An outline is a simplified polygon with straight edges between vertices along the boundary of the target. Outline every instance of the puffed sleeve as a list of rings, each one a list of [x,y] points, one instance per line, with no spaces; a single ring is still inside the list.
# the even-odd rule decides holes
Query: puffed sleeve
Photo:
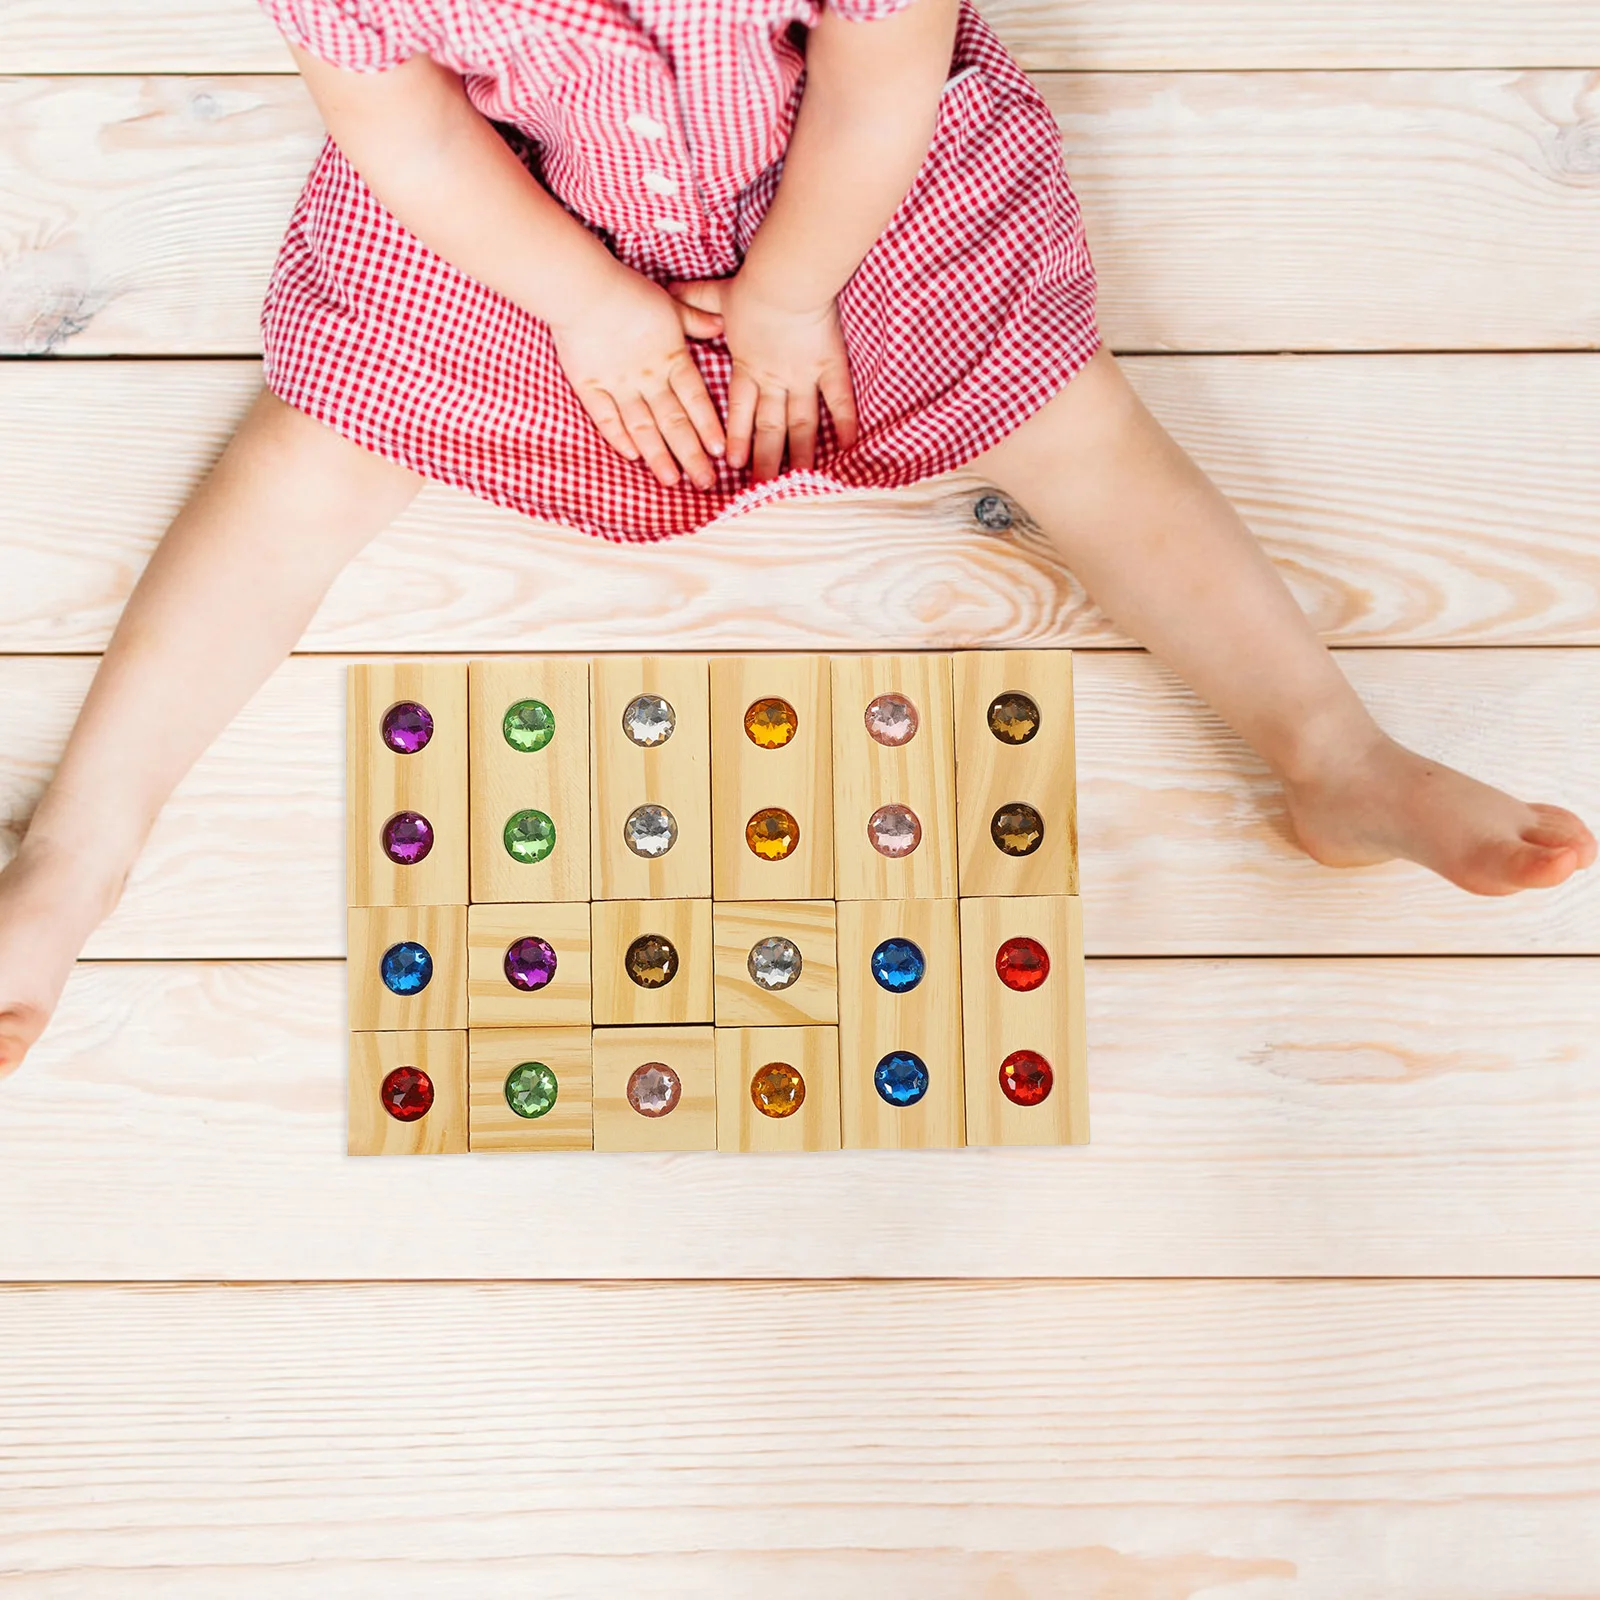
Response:
[[[382,18],[382,7],[359,0],[260,0],[261,6],[290,43],[338,67],[359,72],[378,72],[396,66],[416,53],[398,27]]]
[[[848,20],[859,21],[870,21],[886,17],[906,8],[914,0],[827,0],[827,9],[835,12]]]

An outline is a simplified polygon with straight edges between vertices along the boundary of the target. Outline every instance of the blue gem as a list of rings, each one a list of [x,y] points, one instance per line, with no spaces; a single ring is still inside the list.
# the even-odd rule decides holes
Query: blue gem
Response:
[[[433,973],[433,959],[425,946],[413,941],[404,941],[391,946],[383,955],[380,962],[380,974],[385,985],[391,992],[400,995],[414,994],[426,987]]]
[[[919,1056],[907,1051],[892,1051],[881,1059],[874,1072],[874,1085],[881,1098],[891,1106],[904,1107],[916,1104],[926,1095],[930,1080],[927,1068]]]
[[[923,952],[916,944],[907,939],[896,937],[885,940],[876,947],[871,958],[871,968],[874,979],[884,989],[892,993],[903,993],[915,987],[923,978],[926,968]]]

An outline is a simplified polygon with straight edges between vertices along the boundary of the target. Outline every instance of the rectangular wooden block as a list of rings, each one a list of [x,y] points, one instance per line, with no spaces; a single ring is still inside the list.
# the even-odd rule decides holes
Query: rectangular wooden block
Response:
[[[542,904],[474,904],[467,909],[468,1020],[471,1028],[588,1027],[591,1022],[590,904],[559,902]],[[506,972],[509,948],[527,939],[543,940],[556,955],[554,975],[539,988],[527,989],[514,984]]]
[[[963,899],[960,906],[967,1097],[967,1144],[972,1145],[1053,1145],[1089,1142],[1081,902],[1074,896],[1051,897]],[[1000,1071],[1007,1058],[1020,1049],[1038,1053],[1050,1065],[1052,1080],[1048,1093],[1035,1105],[1016,1105],[1000,1089]],[[1049,963],[1044,981],[1025,993],[1006,986],[996,969],[1000,948],[1013,939],[1030,939],[1042,946]]]
[[[715,898],[720,901],[814,900],[834,897],[834,860],[829,679],[826,656],[772,656],[721,657],[711,662],[714,871]],[[769,836],[764,855],[753,851],[746,832],[760,813],[770,813],[761,832]],[[787,826],[781,811],[798,827],[797,841],[782,855],[774,854]],[[775,702],[752,720],[760,743],[746,729],[747,713],[766,702]]]
[[[962,1051],[961,952],[957,901],[951,900],[841,901],[838,907],[841,1131],[843,1148],[956,1148],[965,1143],[964,1087]],[[875,1086],[875,1069],[890,1053],[909,1053],[919,1059],[927,1075],[927,1089],[916,1103],[900,1106],[884,1099]],[[921,961],[922,977],[900,992],[882,986],[873,975],[873,954],[887,944],[887,972],[904,972],[906,956],[894,959],[898,949],[910,944]]]
[[[468,1035],[469,1075],[469,1143],[472,1151],[587,1150],[592,1146],[592,1094],[591,1035],[588,1027],[524,1029],[471,1029]],[[535,1073],[542,1066],[555,1076],[555,1101],[543,1115],[530,1117],[513,1110],[508,1093],[508,1080],[514,1072]]]
[[[353,1030],[461,1030],[467,1027],[467,906],[351,907],[348,914],[347,977],[349,1025]],[[381,968],[385,954],[401,943],[421,945],[431,965],[425,984],[414,992],[396,993],[384,983]]]
[[[537,902],[582,901],[590,899],[590,735],[589,666],[586,658],[532,657],[476,660],[469,664],[469,779],[472,900],[483,902]],[[524,857],[512,854],[505,841],[508,822],[523,816]],[[546,824],[553,830],[554,845],[542,859],[529,859]],[[521,744],[507,737],[508,713],[519,706],[529,708],[510,723]]]
[[[710,751],[707,664],[703,657],[657,655],[595,657],[591,663],[593,840],[591,889],[595,900],[682,898],[708,899],[711,895]],[[667,811],[676,835],[664,853],[640,855],[627,843],[625,830],[630,818],[644,806]],[[638,744],[625,730],[624,715],[639,697],[659,698],[670,708],[671,732],[652,745]]]
[[[468,1149],[467,1076],[467,1034],[463,1031],[409,1031],[353,1032],[349,1037],[347,1152],[352,1155],[463,1153]],[[381,1088],[389,1074],[405,1067],[423,1071],[433,1086],[433,1104],[415,1121],[401,1121],[384,1108]]]
[[[713,1028],[706,1025],[659,1027],[597,1028],[594,1034],[594,1148],[599,1151],[707,1151],[716,1149],[716,1060]],[[631,1104],[626,1091],[635,1071],[653,1064],[664,1066],[679,1080],[679,1097],[675,1105],[660,1115],[644,1115]]]
[[[597,901],[592,908],[593,1017],[596,1025],[625,1025],[710,1023],[713,1019],[713,907],[709,900]],[[660,987],[643,986],[629,975],[630,952],[639,941],[638,964],[647,977],[666,969],[659,961],[665,952],[648,944],[651,939],[668,941],[674,953],[675,969]]]
[[[468,902],[467,707],[467,664],[432,661],[352,664],[347,677],[347,772],[346,827],[347,899],[348,905],[460,905]],[[386,713],[404,701],[424,706],[432,721],[431,736],[414,752],[399,753],[384,742],[383,724]],[[417,812],[431,830],[431,845],[422,858],[402,865],[385,854],[384,827],[401,812]]]
[[[840,901],[860,899],[954,899],[957,893],[955,768],[951,662],[949,655],[836,656],[832,662],[834,809],[836,848],[836,896]],[[873,843],[872,821],[887,806],[900,812],[897,838],[904,839],[907,824],[915,830],[915,844],[901,855],[885,855]],[[915,731],[900,744],[886,744],[870,735],[867,719],[868,708],[882,708],[873,721],[893,733],[906,724],[906,712],[894,713],[903,700],[915,712]],[[881,828],[893,829],[895,820],[886,816]]]
[[[838,1023],[835,903],[830,900],[809,901],[718,902],[713,906],[715,962],[715,1012],[719,1026],[773,1026]],[[755,948],[769,940],[790,942],[799,954],[800,975],[785,988],[774,989],[757,982],[749,969]]]
[[[955,657],[956,751],[960,894],[964,897],[1078,894],[1078,873],[1072,659],[1066,649],[962,652]],[[995,840],[996,814],[1019,803],[1034,808],[1043,824],[1042,842],[1027,855],[1006,854]],[[1026,816],[1000,828],[1016,845],[1028,842]],[[994,722],[1013,736],[1003,739],[992,730],[990,711],[999,702]],[[1034,725],[1037,730],[1019,742],[1011,742]],[[1037,710],[1036,725],[1027,703]]]
[[[836,1150],[840,1148],[838,1029],[823,1026],[771,1028],[716,1028],[717,1149],[721,1151],[782,1152]],[[769,1116],[757,1110],[752,1094],[752,1080],[768,1066],[791,1069],[799,1074],[805,1088],[798,1108],[784,1116]]]

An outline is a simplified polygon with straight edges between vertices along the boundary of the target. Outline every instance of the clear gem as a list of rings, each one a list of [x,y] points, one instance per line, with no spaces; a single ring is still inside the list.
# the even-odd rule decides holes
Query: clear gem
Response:
[[[532,753],[544,749],[554,737],[556,726],[554,715],[549,706],[536,699],[526,699],[510,705],[503,718],[503,733],[507,742],[519,752]]]
[[[1020,936],[1006,940],[998,949],[995,963],[997,975],[1008,988],[1018,992],[1030,992],[1038,988],[1046,979],[1050,969],[1049,957],[1041,943],[1029,937]]]
[[[434,732],[434,718],[424,705],[414,701],[401,701],[390,707],[382,719],[381,732],[384,743],[393,752],[407,754],[417,752],[427,745]]]
[[[996,738],[1006,744],[1021,745],[1032,739],[1039,730],[1041,719],[1038,706],[1030,696],[1020,692],[1006,692],[992,701],[987,714],[988,725]]]
[[[803,1076],[789,1063],[774,1062],[761,1067],[752,1078],[750,1090],[752,1100],[757,1110],[768,1117],[783,1118],[794,1114],[803,1104],[806,1091]]]
[[[663,744],[674,734],[676,723],[675,710],[667,700],[657,695],[641,694],[629,702],[622,715],[622,727],[629,740],[636,745],[645,748],[653,748]]]
[[[870,736],[880,744],[891,748],[906,745],[917,733],[919,726],[919,714],[911,701],[899,693],[888,693],[877,696],[869,703],[864,714],[865,726]]]
[[[387,857],[397,864],[408,865],[418,863],[429,854],[434,842],[434,833],[431,823],[419,813],[412,811],[402,811],[390,817],[384,824],[381,835],[382,846]]]
[[[673,979],[679,969],[679,956],[673,944],[663,936],[656,934],[647,934],[635,939],[629,946],[624,959],[625,970],[632,981],[641,988],[654,989],[663,987]]]
[[[761,859],[775,861],[787,858],[799,844],[800,832],[796,819],[788,812],[780,808],[765,808],[750,818],[745,831],[748,847]]]
[[[878,808],[869,819],[867,826],[869,841],[879,854],[891,859],[903,858],[913,852],[921,842],[922,828],[919,819],[909,807],[898,803],[890,803]]]
[[[504,845],[509,854],[521,863],[532,864],[541,862],[552,853],[556,842],[556,830],[553,820],[546,814],[536,809],[527,809],[516,812],[508,819],[503,832]]]
[[[1044,834],[1044,824],[1041,815],[1033,806],[1020,802],[1012,802],[996,811],[991,822],[991,836],[997,847],[1005,854],[1015,857],[1029,856],[1041,846]]]
[[[380,976],[386,987],[396,995],[409,995],[419,992],[427,986],[433,974],[433,962],[430,952],[421,944],[414,941],[402,941],[388,948],[380,959]]]
[[[1028,1107],[1041,1103],[1050,1094],[1053,1084],[1053,1071],[1048,1061],[1037,1052],[1023,1048],[1008,1055],[1001,1064],[999,1071],[1000,1086],[1007,1099],[1016,1105]]]
[[[912,1052],[896,1050],[886,1054],[879,1062],[874,1072],[874,1085],[881,1099],[892,1106],[903,1107],[914,1105],[925,1096],[931,1079],[923,1061]]]
[[[388,1114],[398,1121],[407,1123],[417,1121],[427,1113],[434,1101],[434,1088],[428,1074],[419,1068],[405,1066],[393,1070],[384,1077],[380,1090],[381,1101]]]
[[[870,961],[872,975],[880,987],[892,993],[903,993],[915,988],[926,972],[925,957],[920,947],[910,940],[902,937],[892,937],[881,942],[873,952]]]
[[[508,947],[504,960],[504,972],[509,982],[518,989],[531,992],[544,988],[552,980],[557,968],[557,954],[548,941],[536,936],[528,936],[517,940]]]
[[[672,848],[678,838],[678,828],[672,813],[664,807],[647,803],[635,809],[626,820],[623,829],[624,839],[629,849],[638,856],[649,859],[660,857]]]
[[[747,960],[747,968],[752,981],[759,987],[772,992],[784,990],[793,985],[800,977],[803,964],[800,948],[791,940],[781,936],[773,936],[760,941],[751,948]]]
[[[630,1105],[638,1114],[650,1118],[657,1118],[667,1115],[677,1106],[681,1098],[682,1084],[678,1074],[664,1063],[650,1062],[637,1067],[630,1076],[626,1088],[626,1096]]]
[[[558,1098],[559,1086],[555,1073],[543,1062],[524,1062],[513,1068],[506,1078],[504,1092],[508,1106],[518,1116],[530,1120],[545,1116],[554,1106]]]
[[[776,749],[787,745],[797,733],[798,719],[793,706],[781,698],[772,697],[756,701],[747,709],[744,719],[745,730],[750,740],[763,749]]]

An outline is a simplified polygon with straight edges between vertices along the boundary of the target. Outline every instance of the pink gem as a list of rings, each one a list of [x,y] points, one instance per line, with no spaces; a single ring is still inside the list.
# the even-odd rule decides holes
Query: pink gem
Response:
[[[913,852],[921,842],[922,832],[920,821],[909,807],[895,802],[881,807],[872,814],[867,827],[869,841],[878,853],[891,859],[904,857]]]
[[[903,746],[915,736],[919,727],[919,715],[913,703],[904,696],[897,693],[887,693],[874,698],[865,710],[864,719],[867,732],[879,744],[889,747]]]
[[[398,864],[408,865],[417,863],[428,855],[434,842],[434,835],[431,823],[418,812],[402,811],[389,818],[382,830],[382,846],[389,859]]]
[[[681,1097],[682,1087],[680,1077],[671,1067],[659,1062],[648,1062],[633,1070],[626,1087],[626,1096],[631,1107],[643,1117],[656,1118],[667,1115],[677,1106]]]

